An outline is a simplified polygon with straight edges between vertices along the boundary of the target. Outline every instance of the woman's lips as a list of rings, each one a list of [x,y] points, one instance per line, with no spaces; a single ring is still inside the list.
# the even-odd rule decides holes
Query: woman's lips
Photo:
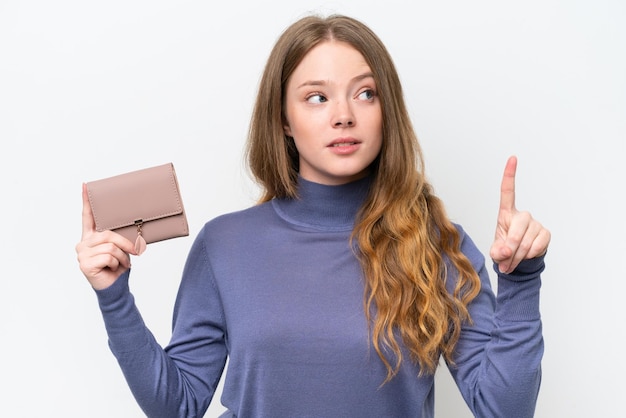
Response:
[[[354,152],[360,148],[361,141],[357,140],[353,138],[339,138],[332,141],[327,147],[331,149],[331,151],[337,154],[342,155],[350,154]]]

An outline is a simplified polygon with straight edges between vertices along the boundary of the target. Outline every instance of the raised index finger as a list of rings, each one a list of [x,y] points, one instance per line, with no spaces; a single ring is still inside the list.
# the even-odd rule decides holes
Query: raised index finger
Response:
[[[502,179],[501,186],[500,209],[509,210],[513,210],[515,207],[515,180],[517,161],[516,156],[511,156],[507,161]]]
[[[82,199],[83,203],[82,212],[82,238],[85,238],[85,236],[95,231],[95,223],[91,207],[88,196],[87,187],[83,182],[82,189]]]

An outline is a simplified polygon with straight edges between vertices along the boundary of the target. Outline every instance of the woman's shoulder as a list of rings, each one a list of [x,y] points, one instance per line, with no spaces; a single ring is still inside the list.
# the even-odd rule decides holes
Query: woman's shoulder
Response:
[[[461,224],[452,222],[455,228],[456,228],[459,234],[459,239],[461,252],[468,258],[475,267],[480,265],[484,263],[485,259],[484,254],[480,250],[465,228]]]
[[[238,237],[247,236],[258,233],[275,218],[275,213],[270,203],[261,203],[247,208],[221,214],[205,222],[199,234],[207,243],[217,241]]]

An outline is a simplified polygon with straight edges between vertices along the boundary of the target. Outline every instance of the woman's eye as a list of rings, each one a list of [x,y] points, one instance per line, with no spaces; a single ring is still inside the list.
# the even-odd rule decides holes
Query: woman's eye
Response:
[[[307,97],[307,102],[316,104],[325,102],[327,101],[326,97],[320,94],[314,94]]]
[[[375,92],[372,90],[370,88],[359,93],[358,98],[362,100],[372,100],[375,96]]]

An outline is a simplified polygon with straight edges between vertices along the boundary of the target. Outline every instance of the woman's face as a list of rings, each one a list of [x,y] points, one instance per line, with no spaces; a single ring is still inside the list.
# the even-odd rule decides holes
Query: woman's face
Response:
[[[307,180],[321,184],[340,185],[367,176],[368,168],[380,152],[382,141],[382,113],[375,82],[370,68],[360,53],[347,43],[335,41],[325,41],[308,52],[287,81],[285,110],[286,122],[284,129],[286,135],[293,137],[299,156],[300,175]]]

